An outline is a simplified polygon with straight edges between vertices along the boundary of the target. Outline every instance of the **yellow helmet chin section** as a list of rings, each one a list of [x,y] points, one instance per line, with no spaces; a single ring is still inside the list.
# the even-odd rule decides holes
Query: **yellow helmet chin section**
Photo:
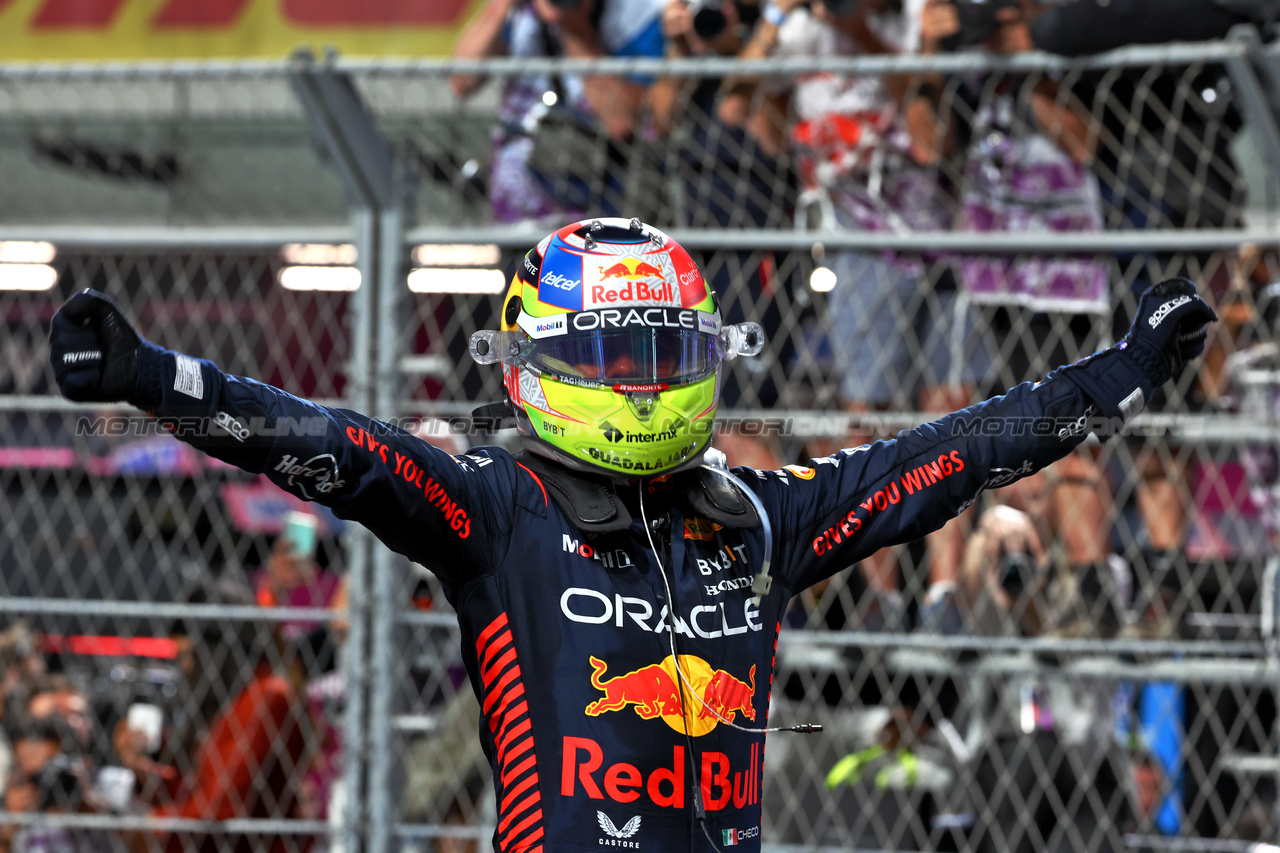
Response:
[[[528,389],[531,381],[537,382],[542,400],[521,399],[518,403],[527,414],[534,434],[561,453],[593,468],[624,475],[654,475],[674,470],[700,454],[710,442],[716,407],[716,377],[655,393],[620,393],[608,388],[579,386],[545,375],[540,377],[521,367],[520,386]]]

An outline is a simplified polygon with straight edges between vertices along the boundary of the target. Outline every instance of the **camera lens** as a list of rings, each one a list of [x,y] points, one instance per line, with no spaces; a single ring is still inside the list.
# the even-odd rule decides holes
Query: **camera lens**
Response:
[[[862,0],[823,0],[823,3],[833,16],[842,17],[850,14],[855,11]]]
[[[700,5],[693,13],[693,26],[695,34],[701,39],[705,41],[713,40],[721,35],[727,27],[727,19],[721,7],[717,2],[705,5]]]
[[[1000,559],[997,571],[997,578],[1001,589],[1012,598],[1016,598],[1022,595],[1033,586],[1036,572],[1035,562],[1027,553],[1005,553]]]

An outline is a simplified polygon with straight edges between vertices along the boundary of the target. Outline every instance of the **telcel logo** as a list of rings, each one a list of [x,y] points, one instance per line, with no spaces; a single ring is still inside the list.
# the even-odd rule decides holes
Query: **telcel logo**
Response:
[[[577,286],[578,282],[562,274],[552,272],[548,272],[540,279],[540,286],[548,286],[567,291],[573,289]]]

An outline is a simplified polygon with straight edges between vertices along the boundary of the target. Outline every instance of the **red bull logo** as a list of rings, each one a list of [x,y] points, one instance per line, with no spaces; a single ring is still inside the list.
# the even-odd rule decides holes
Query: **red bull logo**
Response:
[[[643,798],[652,805],[683,810],[686,806],[685,768],[687,763],[684,746],[673,745],[670,764],[662,763],[655,767],[644,767],[624,761],[606,764],[605,750],[592,738],[565,735],[562,741],[560,792],[563,797],[585,796],[594,800],[608,800],[627,805]],[[698,753],[696,758],[703,805],[707,811],[717,811],[730,807],[737,809],[760,802],[762,744],[752,743],[744,761],[733,762],[724,752],[712,751]]]
[[[636,280],[646,278],[656,278],[663,282],[668,281],[660,268],[638,258],[624,258],[609,266],[600,268],[600,273],[599,277],[601,281],[617,278],[629,280]]]
[[[595,305],[631,302],[654,302],[675,305],[677,298],[676,286],[668,280],[663,268],[637,258],[622,258],[613,264],[599,267],[598,283],[590,288],[590,297]]]
[[[675,731],[697,737],[709,733],[722,721],[733,722],[739,713],[752,722],[756,717],[753,702],[756,666],[751,667],[748,681],[742,681],[726,671],[714,669],[705,660],[693,655],[679,655],[680,667],[686,679],[683,715],[679,679],[674,658],[669,655],[660,663],[647,665],[636,670],[605,679],[607,663],[593,656],[589,658],[592,668],[591,685],[605,695],[587,705],[585,712],[588,716],[598,716],[603,713],[624,710],[631,705],[642,719],[660,718]]]

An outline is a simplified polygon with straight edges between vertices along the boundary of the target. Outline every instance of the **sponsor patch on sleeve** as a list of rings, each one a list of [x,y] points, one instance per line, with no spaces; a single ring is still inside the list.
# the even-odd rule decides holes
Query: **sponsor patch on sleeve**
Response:
[[[1133,420],[1137,415],[1141,413],[1145,405],[1145,400],[1143,392],[1141,388],[1136,388],[1118,404],[1123,419],[1126,424]]]
[[[203,399],[203,380],[199,364],[194,358],[181,354],[175,354],[176,369],[174,385],[174,390],[197,399]]]

